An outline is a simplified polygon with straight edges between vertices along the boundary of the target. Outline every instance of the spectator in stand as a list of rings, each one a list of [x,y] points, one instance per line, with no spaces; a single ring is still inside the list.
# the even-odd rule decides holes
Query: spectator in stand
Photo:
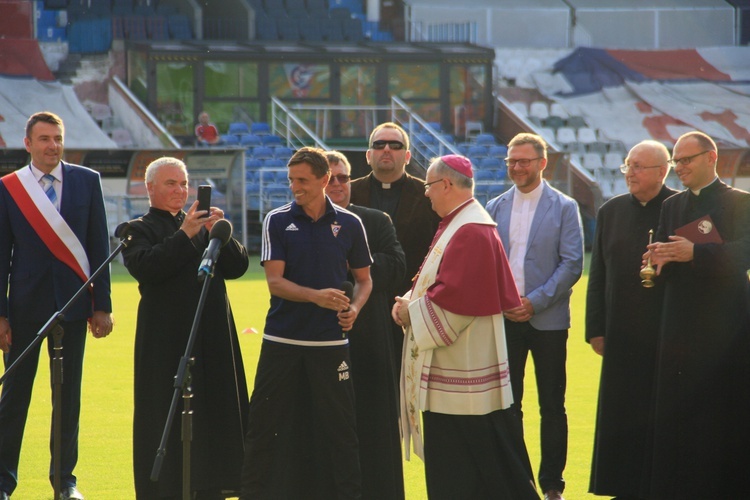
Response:
[[[198,119],[199,122],[195,129],[195,133],[197,145],[202,146],[209,146],[216,145],[221,143],[221,139],[217,128],[214,124],[210,122],[210,118],[208,113],[205,111],[199,114]]]

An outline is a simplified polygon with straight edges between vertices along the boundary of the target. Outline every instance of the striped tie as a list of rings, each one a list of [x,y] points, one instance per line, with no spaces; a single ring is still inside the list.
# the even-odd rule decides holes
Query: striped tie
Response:
[[[46,195],[52,203],[53,205],[57,206],[57,195],[54,189],[53,185],[55,177],[50,174],[46,174],[42,177],[43,187]]]

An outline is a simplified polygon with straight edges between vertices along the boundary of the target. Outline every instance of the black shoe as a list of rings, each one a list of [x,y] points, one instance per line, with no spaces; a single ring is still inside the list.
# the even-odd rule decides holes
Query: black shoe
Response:
[[[0,500],[8,500],[10,499],[10,495],[4,491],[0,490]]]

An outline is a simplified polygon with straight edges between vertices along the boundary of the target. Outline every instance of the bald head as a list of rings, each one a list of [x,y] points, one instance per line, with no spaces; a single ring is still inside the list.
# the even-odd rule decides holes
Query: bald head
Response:
[[[646,140],[635,145],[630,151],[624,163],[628,167],[625,176],[629,192],[640,202],[645,203],[657,196],[663,185],[669,170],[669,151],[662,143],[651,140]]]

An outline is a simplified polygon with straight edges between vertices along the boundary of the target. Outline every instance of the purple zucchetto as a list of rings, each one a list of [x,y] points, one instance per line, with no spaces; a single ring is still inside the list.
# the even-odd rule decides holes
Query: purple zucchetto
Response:
[[[471,163],[469,159],[463,156],[459,155],[446,155],[441,157],[440,156],[440,160],[454,170],[470,178],[473,178],[473,173]]]

